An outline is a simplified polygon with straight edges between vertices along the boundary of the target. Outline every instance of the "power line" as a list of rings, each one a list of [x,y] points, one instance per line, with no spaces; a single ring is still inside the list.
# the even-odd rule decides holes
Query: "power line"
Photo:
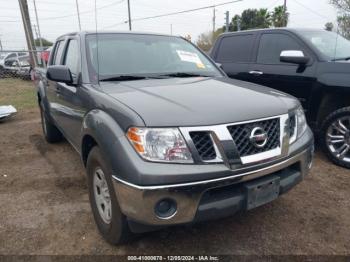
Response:
[[[52,17],[41,18],[41,20],[48,20],[59,19],[69,17],[73,17],[77,15],[76,12],[75,14],[71,14],[62,16]],[[98,10],[102,9],[115,5],[119,4],[125,1],[126,0],[121,0],[114,2],[100,7],[96,9]],[[84,11],[80,12],[80,14],[93,13],[96,11],[94,10],[87,10],[89,11]]]
[[[293,0],[293,1],[306,9],[311,12],[320,17],[327,19],[329,19],[329,18],[317,12],[305,5],[296,0]]]
[[[191,9],[175,12],[157,15],[154,16],[144,17],[133,19],[131,20],[132,22],[137,21],[141,21],[146,20],[163,17],[187,13],[201,10],[214,8],[220,6],[222,6],[234,3],[244,1],[242,0],[234,0],[236,1],[231,1],[217,4],[203,7]],[[105,27],[104,28],[114,27],[115,26],[124,24],[128,23],[128,21],[125,21]]]

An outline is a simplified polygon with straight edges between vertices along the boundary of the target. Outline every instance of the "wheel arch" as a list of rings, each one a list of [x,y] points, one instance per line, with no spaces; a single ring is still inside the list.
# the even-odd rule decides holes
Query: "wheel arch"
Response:
[[[103,111],[98,109],[94,109],[87,113],[84,118],[82,127],[81,144],[80,149],[82,160],[85,166],[86,166],[89,153],[94,146],[98,146],[111,165],[113,164],[112,156],[118,153],[116,144],[118,141],[119,137],[124,136],[124,131],[116,121],[107,113]]]
[[[344,107],[346,107],[350,106],[350,93],[325,93],[322,98],[319,105],[319,109],[317,115],[317,128],[321,128],[323,121],[333,112]]]

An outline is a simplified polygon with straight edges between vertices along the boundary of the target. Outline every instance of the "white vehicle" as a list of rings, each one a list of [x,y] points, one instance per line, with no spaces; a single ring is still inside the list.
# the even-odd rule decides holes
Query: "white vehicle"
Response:
[[[24,56],[28,55],[28,53],[24,52],[10,52],[6,53],[1,53],[0,56],[0,66],[4,67],[5,61],[9,59],[14,59]]]

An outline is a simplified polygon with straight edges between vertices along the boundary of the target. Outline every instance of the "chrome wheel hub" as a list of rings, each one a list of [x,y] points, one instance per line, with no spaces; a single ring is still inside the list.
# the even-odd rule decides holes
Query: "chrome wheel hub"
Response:
[[[350,164],[350,116],[346,117],[343,117],[339,118],[333,122],[330,126],[327,131],[327,145],[331,153],[337,158],[342,161],[349,162]]]
[[[93,181],[94,195],[97,208],[100,216],[105,223],[109,224],[111,221],[112,213],[112,209],[110,195],[106,179],[104,174],[101,168],[97,168],[94,173]]]

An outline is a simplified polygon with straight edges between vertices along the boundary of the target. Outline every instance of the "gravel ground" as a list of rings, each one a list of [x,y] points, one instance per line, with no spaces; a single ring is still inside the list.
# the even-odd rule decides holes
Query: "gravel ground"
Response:
[[[251,211],[238,214],[222,220],[190,226],[175,227],[143,235],[130,244],[116,247],[108,244],[100,237],[95,226],[89,204],[85,174],[79,156],[66,141],[52,146],[45,142],[42,135],[38,110],[34,108],[25,108],[12,120],[0,124],[0,254],[33,255],[63,255],[117,254],[121,255],[134,254],[204,254],[273,255],[285,254],[304,255],[350,255],[350,171],[331,165],[321,152],[317,152],[314,166],[310,175],[292,191],[271,203]]]

